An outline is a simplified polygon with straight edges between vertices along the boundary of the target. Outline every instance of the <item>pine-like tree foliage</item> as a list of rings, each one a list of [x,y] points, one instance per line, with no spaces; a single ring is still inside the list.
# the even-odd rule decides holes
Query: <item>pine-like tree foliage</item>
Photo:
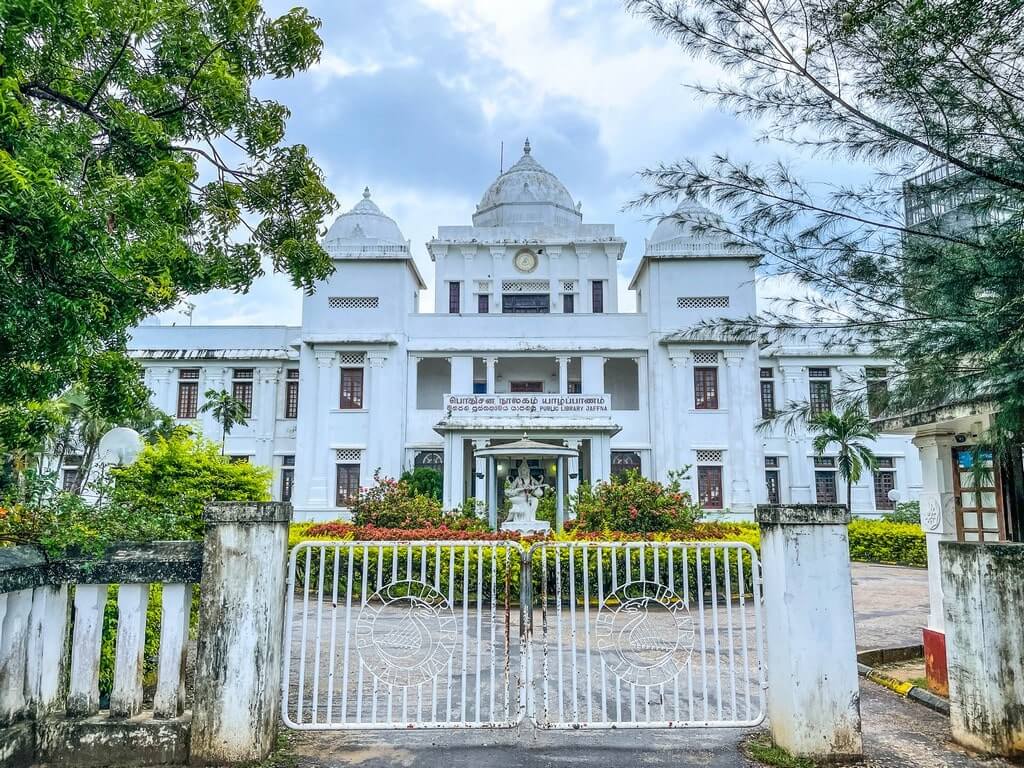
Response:
[[[8,404],[52,397],[81,374],[84,361],[106,350],[124,350],[123,332],[149,314],[173,307],[184,296],[217,288],[245,291],[268,263],[306,290],[330,272],[330,261],[318,243],[319,225],[335,204],[305,146],[283,144],[287,107],[252,95],[252,83],[261,78],[286,78],[308,67],[320,55],[319,23],[299,7],[276,19],[267,17],[256,0],[0,0],[0,401]]]
[[[627,0],[627,6],[692,53],[723,67],[723,83],[695,85],[696,91],[757,125],[768,142],[785,142],[799,150],[861,162],[877,170],[869,184],[843,186],[827,178],[806,179],[785,161],[761,165],[738,161],[724,152],[707,159],[686,159],[643,172],[652,189],[633,203],[639,207],[688,195],[727,212],[736,224],[723,226],[735,244],[759,247],[764,271],[792,273],[813,290],[784,309],[729,322],[708,322],[698,331],[738,338],[759,334],[764,341],[813,339],[833,348],[856,348],[893,359],[887,414],[964,401],[993,401],[999,406],[996,442],[1020,441],[1024,414],[1024,2],[1014,0],[716,0]],[[865,400],[864,381],[849,383],[839,401]],[[719,226],[696,221],[697,228]]]

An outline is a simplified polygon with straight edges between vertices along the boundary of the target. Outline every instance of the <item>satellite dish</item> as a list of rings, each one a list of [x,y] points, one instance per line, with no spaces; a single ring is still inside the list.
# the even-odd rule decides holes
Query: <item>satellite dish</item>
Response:
[[[130,428],[122,427],[116,427],[103,435],[97,449],[97,458],[101,463],[111,465],[124,466],[133,464],[144,446],[143,440],[139,433]]]
[[[901,500],[901,495],[899,491],[895,489],[892,489],[887,492],[887,497],[889,501],[896,503]]]

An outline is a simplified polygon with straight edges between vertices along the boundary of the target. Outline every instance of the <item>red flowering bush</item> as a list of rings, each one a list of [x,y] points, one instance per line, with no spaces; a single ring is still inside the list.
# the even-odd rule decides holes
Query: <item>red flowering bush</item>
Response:
[[[342,522],[330,522],[308,526],[302,532],[302,538],[326,538],[342,540],[367,541],[488,541],[519,540],[519,534],[512,531],[503,531],[471,530],[452,528],[446,525],[426,526],[419,528],[387,528],[370,525],[360,526]]]
[[[466,510],[444,513],[440,502],[432,496],[418,493],[412,484],[404,480],[397,480],[382,475],[379,470],[374,475],[374,485],[360,489],[358,496],[352,505],[352,521],[355,526],[379,529],[404,529],[443,528],[450,531],[467,532],[486,530],[486,523],[475,515],[471,506],[467,506]]]
[[[693,530],[702,513],[700,507],[692,501],[689,492],[681,489],[682,472],[671,473],[668,484],[644,478],[632,470],[616,477],[609,482],[602,481],[593,486],[582,485],[575,496],[569,499],[569,504],[576,516],[574,526],[577,531],[601,532],[616,531],[640,534],[663,532],[688,532]]]

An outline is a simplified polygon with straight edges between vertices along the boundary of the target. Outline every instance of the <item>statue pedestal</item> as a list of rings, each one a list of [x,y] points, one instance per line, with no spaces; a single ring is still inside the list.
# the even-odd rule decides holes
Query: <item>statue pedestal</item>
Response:
[[[501,524],[501,530],[518,532],[522,535],[546,535],[550,530],[550,525],[547,521],[533,520],[521,520],[523,521],[510,520]]]

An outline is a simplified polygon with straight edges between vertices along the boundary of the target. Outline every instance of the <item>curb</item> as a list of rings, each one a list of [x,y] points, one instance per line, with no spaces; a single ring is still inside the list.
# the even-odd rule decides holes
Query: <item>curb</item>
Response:
[[[884,687],[905,698],[911,699],[941,714],[949,716],[949,701],[911,683],[890,677],[862,663],[858,663],[858,671],[860,675],[871,681]]]

